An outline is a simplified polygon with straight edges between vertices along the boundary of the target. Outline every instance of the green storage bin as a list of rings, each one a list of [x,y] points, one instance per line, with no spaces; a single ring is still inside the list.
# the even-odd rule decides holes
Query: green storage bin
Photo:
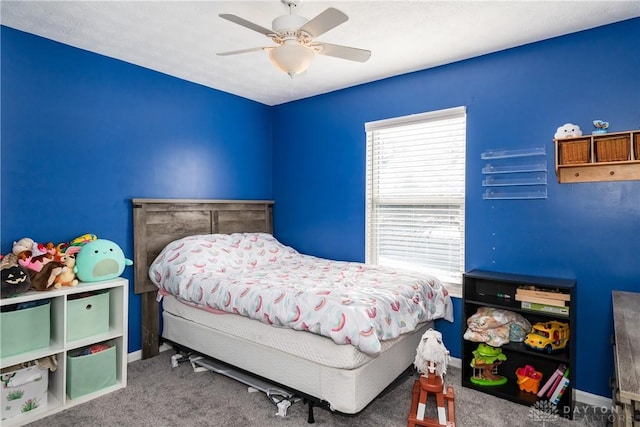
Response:
[[[51,305],[48,300],[46,303],[38,306],[0,313],[0,357],[5,357],[15,355],[48,347],[50,342],[50,309]]]
[[[75,299],[69,299],[67,303],[67,341],[73,341],[96,335],[108,333],[109,329],[109,291],[100,293]]]
[[[73,399],[102,389],[116,384],[116,346],[112,344],[110,348],[93,354],[85,355],[77,355],[81,351],[67,354],[67,375],[66,379],[67,395]]]

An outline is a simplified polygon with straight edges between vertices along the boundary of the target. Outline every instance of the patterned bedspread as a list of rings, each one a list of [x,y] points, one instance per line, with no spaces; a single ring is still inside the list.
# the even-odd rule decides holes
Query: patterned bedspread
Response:
[[[359,263],[328,260],[302,254],[282,244],[269,234],[259,233],[237,233],[228,235],[220,234],[193,236],[181,239],[167,245],[150,267],[149,276],[161,292],[173,294],[183,302],[205,309],[210,309],[243,315],[273,325],[308,331],[328,337],[338,344],[352,344],[371,356],[379,353],[382,340],[392,339],[415,329],[419,323],[438,318],[453,320],[451,300],[445,287],[437,278],[427,275]]]

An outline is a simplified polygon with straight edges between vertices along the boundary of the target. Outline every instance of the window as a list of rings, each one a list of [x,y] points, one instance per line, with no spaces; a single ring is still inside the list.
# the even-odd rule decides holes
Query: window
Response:
[[[461,284],[464,265],[465,167],[466,129],[466,107],[458,107],[449,109],[366,123],[367,147],[366,216],[366,261],[369,263],[428,272],[449,284]]]

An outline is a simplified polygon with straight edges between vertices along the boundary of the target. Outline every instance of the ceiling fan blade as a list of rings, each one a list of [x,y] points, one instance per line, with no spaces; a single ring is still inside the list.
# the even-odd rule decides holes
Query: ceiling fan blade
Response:
[[[250,48],[238,50],[222,52],[217,53],[218,56],[226,56],[245,53],[263,50],[268,50],[274,48],[272,47],[257,47],[253,48]]]
[[[315,17],[302,26],[299,30],[308,33],[313,39],[327,32],[348,20],[348,16],[342,12],[334,8],[329,8]]]
[[[322,42],[312,43],[311,47],[319,54],[360,62],[365,62],[371,57],[371,51],[367,50]],[[321,48],[316,50],[317,47]]]
[[[219,14],[220,17],[227,20],[252,30],[260,33],[269,37],[275,34],[274,31],[253,23],[233,14]]]

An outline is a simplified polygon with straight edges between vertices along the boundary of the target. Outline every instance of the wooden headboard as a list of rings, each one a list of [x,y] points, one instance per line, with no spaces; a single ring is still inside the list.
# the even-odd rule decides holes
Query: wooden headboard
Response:
[[[157,355],[159,351],[159,305],[156,300],[156,288],[149,279],[148,272],[151,263],[167,244],[182,237],[199,234],[247,232],[273,232],[272,210],[274,201],[262,200],[209,200],[187,199],[132,199],[134,231],[134,292],[142,296],[142,359]]]

